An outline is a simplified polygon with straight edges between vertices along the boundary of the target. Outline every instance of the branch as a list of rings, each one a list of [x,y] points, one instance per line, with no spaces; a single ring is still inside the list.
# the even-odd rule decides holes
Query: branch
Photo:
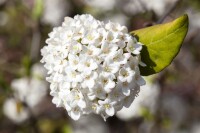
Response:
[[[168,15],[169,15],[175,10],[178,5],[182,0],[177,0],[172,7],[168,9],[168,10],[157,22],[157,24],[161,24],[165,19]]]

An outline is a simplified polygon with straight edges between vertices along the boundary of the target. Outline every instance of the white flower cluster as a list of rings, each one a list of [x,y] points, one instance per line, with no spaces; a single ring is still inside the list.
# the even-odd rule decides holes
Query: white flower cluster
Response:
[[[26,103],[29,107],[33,108],[42,101],[45,96],[46,96],[47,92],[47,86],[46,82],[43,81],[38,79],[32,78],[24,77],[22,78],[13,80],[11,84],[11,86],[14,92],[14,96],[21,101]]]
[[[86,14],[84,15],[77,15],[73,18],[66,17],[65,20],[61,26],[53,29],[46,41],[47,45],[41,51],[43,57],[41,61],[44,65],[50,75],[47,79],[51,84],[50,87],[51,91],[50,93],[53,97],[52,102],[58,107],[63,107],[67,110],[69,115],[72,119],[77,120],[84,114],[94,113],[99,114],[105,119],[110,116],[112,116],[124,106],[128,108],[139,91],[140,86],[146,83],[140,75],[139,68],[140,56],[139,56],[142,46],[134,37],[129,34],[126,27],[119,24],[110,22],[106,24],[97,20],[90,15]]]
[[[35,110],[37,105],[41,102],[46,95],[47,93],[47,84],[44,80],[40,80],[45,77],[46,71],[45,73],[44,69],[41,64],[34,64],[32,68],[30,77],[23,77],[18,79],[14,79],[11,83],[11,89],[12,87],[14,97],[6,99],[6,100],[3,106],[3,111],[6,116],[11,120],[16,123],[20,123],[24,121],[30,117],[30,113],[29,110],[30,108],[32,112],[33,111]],[[27,105],[27,106],[24,106],[24,102]],[[29,108],[27,108],[28,105]]]

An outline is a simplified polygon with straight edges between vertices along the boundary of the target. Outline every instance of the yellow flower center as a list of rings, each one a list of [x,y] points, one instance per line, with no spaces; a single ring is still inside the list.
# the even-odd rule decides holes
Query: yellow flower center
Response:
[[[110,105],[109,104],[105,104],[104,106],[106,109],[110,108]]]

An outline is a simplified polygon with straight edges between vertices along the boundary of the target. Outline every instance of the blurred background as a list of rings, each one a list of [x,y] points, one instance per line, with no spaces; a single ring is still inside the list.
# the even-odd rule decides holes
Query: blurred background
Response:
[[[200,133],[200,38],[200,0],[96,0],[0,0],[0,133]],[[86,13],[92,14],[95,18],[106,22],[110,20],[127,26],[129,31],[153,25],[170,21],[186,13],[189,15],[190,24],[188,33],[180,52],[171,65],[166,69],[160,73],[149,77],[145,77],[147,81],[147,85],[141,88],[139,95],[135,100],[129,109],[122,109],[116,116],[109,118],[105,123],[101,117],[94,115],[85,116],[80,121],[74,121],[69,118],[66,111],[61,108],[56,108],[51,101],[52,97],[49,94],[49,85],[45,80],[46,72],[40,62],[41,57],[40,50],[44,45],[49,33],[53,27],[61,25],[66,15],[72,17],[77,14],[83,14]]]

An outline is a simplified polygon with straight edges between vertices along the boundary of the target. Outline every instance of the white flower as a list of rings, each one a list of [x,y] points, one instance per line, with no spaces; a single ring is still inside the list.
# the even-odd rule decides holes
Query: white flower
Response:
[[[17,99],[11,98],[9,99],[7,99],[4,104],[3,107],[3,113],[11,120],[16,123],[20,123],[24,121],[29,118],[29,114],[30,115],[27,108],[24,107],[21,102],[16,100]]]
[[[70,67],[71,66],[73,70],[76,70],[78,68],[79,62],[79,57],[77,55],[70,54],[68,55],[69,63]]]
[[[79,72],[78,72],[72,69],[74,68],[70,66],[71,67],[67,67],[65,71],[67,77],[66,77],[70,83],[71,81],[72,83],[72,84],[80,82],[83,80]]]
[[[126,50],[131,53],[136,54],[134,55],[140,54],[141,49],[142,51],[142,47],[141,43],[137,42],[135,41],[137,40],[134,40],[130,39],[127,44],[127,46]]]
[[[44,96],[46,95],[47,91],[47,86],[46,82],[37,79],[31,78],[26,78],[26,77],[24,78],[16,79],[12,81],[11,86],[14,92],[15,97],[19,99],[20,99],[20,101],[26,102],[31,108],[35,106],[40,102],[41,102]]]
[[[70,86],[69,82],[65,82],[61,83],[59,87],[61,89],[59,90],[61,91],[57,92],[58,87],[56,86],[53,85],[55,84],[51,84],[51,93],[49,93],[53,96],[54,96],[52,100],[53,103],[56,104],[57,107],[62,107],[66,105],[66,99],[65,97],[69,95],[70,93]],[[63,100],[59,98],[62,97],[63,99],[65,98],[65,100]]]
[[[119,82],[118,85],[121,89],[122,93],[126,96],[129,96],[132,89],[136,87],[135,83],[133,82],[130,83],[126,82]]]
[[[72,43],[71,41],[70,50],[69,48],[70,53],[74,54],[78,54],[82,49],[82,45],[79,43],[75,41],[73,41]]]
[[[115,41],[115,36],[110,30],[109,33],[108,31],[106,35],[105,38],[109,43],[115,43],[116,39]]]
[[[120,101],[125,98],[125,94],[124,96],[122,92],[121,86],[117,85],[113,91],[112,89],[112,92],[108,94],[108,99],[110,99],[112,101]]]
[[[138,88],[133,89],[136,90],[137,90],[136,93],[131,93],[129,96],[125,97],[124,102],[123,104],[125,108],[129,108],[131,104],[132,104],[134,99],[135,99],[137,92],[138,94]]]
[[[91,92],[92,93],[87,94],[91,97],[97,98],[96,97],[100,99],[105,99],[106,98],[106,94],[105,90],[104,90],[102,85],[100,84],[96,84]]]
[[[33,77],[41,79],[43,79],[47,74],[46,70],[44,68],[41,63],[36,63],[38,64],[34,64],[31,69],[31,72],[33,73],[31,73]]]
[[[82,112],[81,111],[79,107],[78,106],[74,107],[70,112],[69,115],[70,115],[72,119],[77,120],[80,118]]]
[[[151,114],[154,114],[156,111],[157,101],[159,97],[160,89],[158,85],[154,83],[150,82],[152,80],[152,76],[149,78],[144,78],[148,81],[146,85],[141,87],[140,91],[137,98],[135,98],[134,102],[131,104],[129,108],[124,108],[118,112],[117,113],[117,117],[123,120],[129,120],[134,118],[141,117],[142,115],[142,111],[144,108],[149,110]]]
[[[96,62],[95,63],[94,59],[91,58],[86,56],[82,56],[81,58],[80,56],[80,63],[78,67],[78,71],[81,72],[91,71],[96,69],[98,66]]]
[[[124,106],[127,107],[131,104],[137,94],[140,86],[144,84],[143,79],[140,75],[138,67],[140,60],[140,53],[142,46],[135,38],[129,34],[127,28],[117,23],[109,22],[106,24],[97,20],[90,15],[87,14],[83,15],[77,15],[73,18],[66,17],[61,27],[54,28],[46,42],[48,45],[44,47],[41,51],[43,57],[41,61],[48,71],[49,76],[47,77],[47,81],[50,82],[50,93],[53,97],[52,102],[58,107],[63,107],[67,110],[69,115],[72,119],[77,120],[83,115],[86,114],[95,113],[100,115],[105,119],[110,116],[113,116],[117,111],[121,110]]]
[[[100,106],[104,109],[106,114],[109,116],[113,116],[115,114],[115,110],[113,106],[115,103],[116,102],[112,102],[108,99],[106,99],[103,101],[99,100],[99,102]]]
[[[102,72],[106,75],[109,75],[114,76],[115,73],[117,73],[120,67],[118,63],[114,63],[109,60],[111,59],[106,59],[108,60],[105,60],[103,64],[101,70],[102,68]]]
[[[72,39],[73,35],[74,35],[73,30],[69,30],[67,31],[62,34],[61,33],[61,37],[64,41],[65,38],[67,42],[68,40]]]
[[[127,33],[128,31],[126,27],[124,26],[119,25],[121,24],[110,22],[108,22],[105,26],[106,29],[109,30],[113,31],[114,32],[118,31],[123,33]]]
[[[134,78],[135,76],[135,82],[140,86],[145,85],[146,84],[145,80],[141,77],[140,72],[138,67],[136,65],[135,69],[135,73]]]
[[[68,64],[68,61],[67,63],[64,59],[63,61],[60,61],[60,63],[56,65],[55,66],[53,70],[58,72],[61,73]]]
[[[60,98],[59,96],[55,95],[54,96],[52,100],[52,103],[56,105],[56,107],[62,107],[63,106],[63,102]]]
[[[127,64],[126,66],[122,67],[119,71],[119,73],[118,80],[122,82],[126,82],[130,83],[132,80],[135,73]]]
[[[44,79],[45,77],[47,72],[45,70],[41,65],[42,64],[36,63],[38,64],[34,64],[31,69],[31,73],[30,77],[23,77],[18,79],[14,79],[11,83],[11,87],[13,91],[15,98],[19,100],[19,101],[27,104],[31,109],[35,107],[36,105],[40,103],[45,96],[47,92],[47,83],[41,79]],[[59,71],[59,69],[56,70]],[[50,79],[53,80],[53,79],[54,78]],[[56,81],[58,81],[57,79]]]
[[[83,73],[82,76],[84,80],[82,84],[83,89],[84,88],[88,87],[90,89],[94,87],[95,85],[95,79],[96,81],[98,74],[97,76],[97,72],[87,71]]]
[[[91,31],[88,33],[86,35],[81,41],[82,44],[91,44],[96,42],[100,35],[96,30],[92,30],[94,31]]]
[[[116,51],[117,51],[118,47],[116,44],[112,44],[107,42],[108,41],[103,41],[101,47],[102,55],[101,53],[102,58],[104,58],[111,54],[112,53]]]
[[[124,54],[123,56],[123,51],[124,50],[120,49],[117,51],[113,51],[115,52],[111,53],[110,57],[110,61],[111,59],[113,63],[114,61],[115,65],[119,64],[120,65],[128,63],[127,62],[127,58],[126,58]]]
[[[101,51],[100,48],[98,48],[92,44],[91,45],[85,46],[83,46],[83,47],[82,53],[85,54],[87,55],[85,56],[90,56],[94,57],[99,55]]]
[[[71,107],[76,106],[80,107],[81,108],[85,108],[86,107],[86,103],[83,96],[81,92],[78,91],[78,88],[77,88],[73,90],[72,90],[68,96],[67,98],[67,102],[68,100]]]
[[[99,76],[100,80],[101,85],[102,84],[104,91],[107,91],[105,92],[110,93],[115,86],[115,82],[113,81],[113,77],[109,75],[104,75],[102,74]]]

